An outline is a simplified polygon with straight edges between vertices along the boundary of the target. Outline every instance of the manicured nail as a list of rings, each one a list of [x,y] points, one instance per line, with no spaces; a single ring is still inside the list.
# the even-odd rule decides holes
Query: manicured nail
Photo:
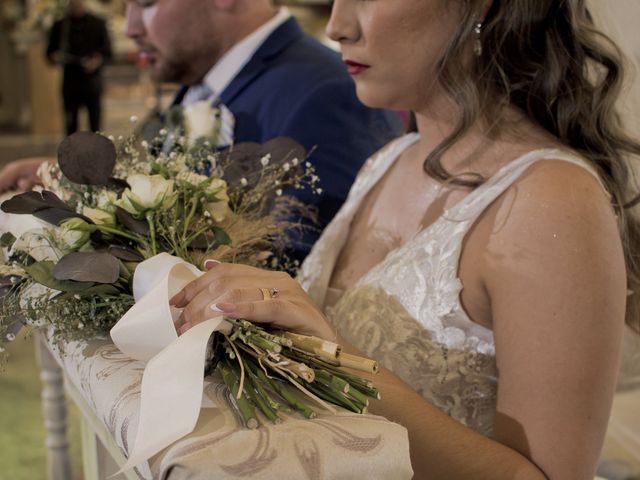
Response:
[[[184,295],[184,291],[180,291],[169,300],[169,304],[173,306],[175,306],[180,303],[183,299]]]
[[[204,268],[208,270],[221,263],[220,261],[213,259],[207,259],[204,263]]]
[[[213,304],[209,306],[210,310],[216,313],[223,313],[223,309],[222,311],[216,304]]]
[[[211,306],[212,311],[223,312],[233,312],[238,307],[234,304],[230,303],[219,303]],[[216,310],[213,309],[215,308]]]
[[[193,325],[189,322],[187,322],[181,326],[177,331],[178,335],[180,336],[190,329],[192,326]]]

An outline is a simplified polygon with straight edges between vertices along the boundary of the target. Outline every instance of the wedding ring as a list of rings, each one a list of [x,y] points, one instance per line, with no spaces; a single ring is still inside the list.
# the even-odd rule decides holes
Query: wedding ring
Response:
[[[264,301],[272,299],[277,297],[279,292],[277,288],[259,288],[260,292],[261,290],[262,296]]]
[[[263,300],[264,301],[271,299],[270,290],[267,288],[259,288],[262,294]]]

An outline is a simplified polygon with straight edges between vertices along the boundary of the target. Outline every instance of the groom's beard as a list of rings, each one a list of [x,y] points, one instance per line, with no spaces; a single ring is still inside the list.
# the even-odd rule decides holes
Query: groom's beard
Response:
[[[178,54],[174,54],[171,58],[161,57],[157,58],[152,70],[152,75],[156,81],[171,83],[176,83],[186,85],[192,85],[201,82],[204,77],[220,56],[217,52],[213,52],[211,48],[195,52],[186,52],[182,55]]]

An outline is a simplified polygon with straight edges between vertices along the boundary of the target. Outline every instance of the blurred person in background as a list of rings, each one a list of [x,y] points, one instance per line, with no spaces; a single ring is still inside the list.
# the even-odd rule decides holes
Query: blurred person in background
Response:
[[[308,150],[315,149],[309,159],[320,179],[320,195],[306,189],[289,192],[306,204],[314,206],[318,213],[318,225],[321,230],[333,217],[344,201],[356,174],[367,157],[400,133],[401,127],[398,114],[387,111],[365,107],[357,98],[354,84],[338,54],[303,32],[296,20],[287,9],[274,7],[271,0],[128,0],[125,33],[137,43],[141,57],[149,63],[156,81],[182,84],[173,104],[182,106],[207,99],[213,105],[224,105],[236,118],[232,134],[234,143],[249,141],[263,143],[275,137],[284,136],[294,139]],[[34,173],[41,162],[30,159],[10,164],[0,172],[0,191],[13,187],[28,189],[38,180]],[[315,228],[300,239],[293,252],[287,252],[291,258],[302,260],[320,233]]]
[[[54,24],[50,32],[46,56],[50,63],[63,66],[62,93],[66,134],[73,134],[78,128],[78,114],[80,107],[85,106],[88,112],[89,124],[91,131],[101,130],[101,98],[103,90],[102,67],[111,57],[111,45],[105,21],[87,12],[84,0],[69,0],[68,13]]]

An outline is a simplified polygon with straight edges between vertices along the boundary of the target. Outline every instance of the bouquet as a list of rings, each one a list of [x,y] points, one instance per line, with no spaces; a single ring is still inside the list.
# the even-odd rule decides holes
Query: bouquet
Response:
[[[291,214],[305,209],[282,192],[289,188],[315,188],[317,180],[302,148],[290,139],[279,138],[265,144],[238,144],[222,152],[212,153],[209,141],[176,136],[169,151],[161,151],[169,133],[163,130],[156,139],[139,144],[133,136],[123,140],[117,147],[109,137],[83,132],[67,137],[58,148],[58,165],[43,165],[40,174],[44,188],[15,196],[1,204],[4,213],[32,215],[41,222],[21,231],[5,232],[0,240],[8,258],[0,268],[0,284],[3,306],[0,316],[0,340],[11,340],[22,325],[54,326],[54,337],[66,340],[88,338],[106,333],[134,304],[133,277],[138,264],[161,253],[169,253],[197,266],[209,258],[264,267],[279,267],[277,253],[289,240]],[[214,334],[208,371],[218,370],[230,390],[231,403],[248,427],[257,427],[259,415],[273,422],[280,422],[280,412],[294,410],[309,418],[315,416],[309,400],[333,412],[333,404],[364,414],[370,399],[380,397],[371,383],[344,369],[348,367],[375,373],[376,362],[342,353],[339,345],[313,337],[265,329],[244,320],[225,319],[231,324],[230,332]]]

